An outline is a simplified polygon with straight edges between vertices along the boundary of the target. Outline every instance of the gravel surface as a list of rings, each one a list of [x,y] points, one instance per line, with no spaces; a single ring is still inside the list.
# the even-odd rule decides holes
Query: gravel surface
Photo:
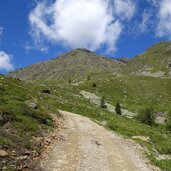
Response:
[[[63,111],[60,111],[64,118],[64,122],[66,126],[60,133],[62,138],[61,137],[61,141],[54,141],[50,146],[45,152],[46,153],[45,157],[41,162],[41,167],[46,171],[147,171],[158,170],[150,165],[147,160],[143,158],[142,152],[139,151],[139,146],[130,140],[126,140],[115,134],[109,131],[98,125],[89,119],[85,117],[75,114]]]

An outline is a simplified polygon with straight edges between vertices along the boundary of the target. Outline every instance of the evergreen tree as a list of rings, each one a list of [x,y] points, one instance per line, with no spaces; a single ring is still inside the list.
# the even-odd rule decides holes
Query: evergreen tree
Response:
[[[97,87],[96,83],[93,83],[92,85],[94,88]]]
[[[115,108],[115,110],[116,114],[122,115],[121,114],[121,109],[120,104],[121,103],[117,102]]]
[[[106,108],[104,95],[101,99],[100,103],[100,107],[105,108]]]

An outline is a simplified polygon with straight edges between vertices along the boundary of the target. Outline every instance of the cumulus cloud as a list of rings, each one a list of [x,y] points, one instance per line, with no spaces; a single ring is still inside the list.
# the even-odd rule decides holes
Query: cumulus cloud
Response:
[[[145,0],[151,5],[147,8],[149,9],[145,11],[149,12],[145,14],[144,12],[143,17],[144,18],[141,24],[140,25],[141,31],[146,31],[147,29],[148,28],[152,30],[155,34],[156,37],[165,38],[166,38],[169,40],[171,40],[171,0]]]
[[[170,40],[171,38],[171,1],[169,0],[161,0],[159,6],[158,21],[159,19],[158,25],[156,31],[156,35],[159,37],[164,37],[162,36],[166,37],[165,36],[169,37]]]
[[[96,50],[105,45],[108,51],[116,51],[116,44],[121,34],[124,27],[124,21],[129,20],[132,18],[135,12],[135,5],[132,0],[114,0],[112,4],[110,0],[55,0],[54,3],[49,4],[45,2],[41,3],[38,3],[36,7],[31,11],[29,15],[29,19],[31,27],[30,33],[34,39],[35,45],[40,47],[39,48],[43,48],[43,42],[46,41],[53,43],[60,43],[67,47],[76,48],[87,48],[91,50]]]
[[[14,68],[11,62],[11,55],[8,54],[2,51],[0,51],[0,70],[10,71],[14,69]]]

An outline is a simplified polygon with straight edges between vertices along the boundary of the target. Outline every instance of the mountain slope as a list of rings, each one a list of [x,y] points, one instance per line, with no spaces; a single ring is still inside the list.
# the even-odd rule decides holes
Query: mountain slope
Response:
[[[117,70],[121,65],[124,65],[122,63],[116,60],[104,57],[96,54],[88,50],[84,49],[77,49],[70,52],[60,55],[59,57],[52,60],[47,61],[35,64],[25,68],[17,70],[9,74],[9,76],[20,78],[26,80],[59,80],[66,79],[83,78],[90,74],[105,72],[109,72]]]
[[[126,58],[122,58],[117,60],[98,55],[86,49],[76,49],[67,53],[65,53],[54,59],[32,65],[25,68],[19,69],[13,72],[9,73],[9,76],[17,78],[20,78],[24,80],[29,80],[33,81],[38,80],[63,80],[79,78],[85,78],[89,75],[94,74],[108,72],[121,72],[125,74],[131,74],[148,76],[159,77],[168,76],[166,77],[171,77],[171,42],[161,42],[151,47],[145,52],[131,59]]]
[[[129,73],[139,75],[152,76],[159,77],[163,76],[167,76],[171,77],[171,42],[161,42],[151,47],[145,52],[144,53],[139,55],[134,58],[131,59],[126,66],[124,66],[123,70],[125,73]]]
[[[22,167],[30,165],[33,158],[40,153],[41,146],[39,141],[41,137],[42,146],[43,144],[43,139],[47,131],[51,130],[54,125],[52,118],[48,113],[52,112],[57,113],[57,111],[51,110],[50,104],[46,101],[42,102],[47,95],[45,93],[41,93],[41,89],[46,88],[40,86],[29,84],[19,80],[0,75],[0,170],[21,170]],[[23,159],[25,162],[24,164]]]

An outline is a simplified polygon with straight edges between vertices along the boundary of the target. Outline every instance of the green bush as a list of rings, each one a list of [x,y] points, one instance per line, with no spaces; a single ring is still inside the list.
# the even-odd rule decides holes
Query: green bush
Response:
[[[152,108],[147,108],[145,109],[140,111],[140,112],[136,117],[136,119],[145,124],[150,125],[148,126],[153,126],[155,123],[155,116]]]
[[[0,112],[1,118],[0,125],[3,125],[8,122],[15,121],[19,121],[18,119],[22,116],[27,116],[38,121],[38,122],[42,124],[51,125],[51,119],[49,115],[42,112],[43,111],[33,109],[26,104],[25,103],[12,101],[12,102],[9,103],[5,105],[1,105],[0,108]]]
[[[1,95],[4,94],[5,94],[5,89],[2,87],[0,87],[0,91]]]

